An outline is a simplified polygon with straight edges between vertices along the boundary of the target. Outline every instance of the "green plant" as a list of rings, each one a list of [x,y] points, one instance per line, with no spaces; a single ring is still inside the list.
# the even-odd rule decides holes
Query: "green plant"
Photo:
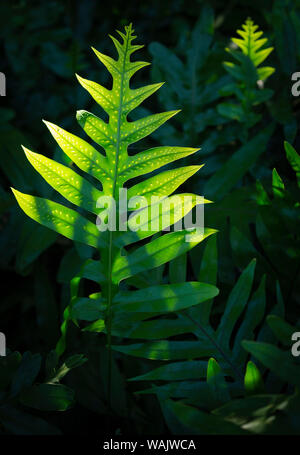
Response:
[[[261,118],[261,116],[254,111],[254,107],[268,100],[272,96],[273,91],[262,87],[258,88],[258,80],[262,85],[268,77],[274,73],[275,69],[267,66],[261,67],[261,63],[269,56],[274,47],[264,47],[267,42],[267,38],[261,38],[263,32],[258,30],[258,26],[254,24],[251,19],[247,19],[245,23],[237,32],[241,38],[232,38],[232,43],[241,50],[235,50],[229,47],[225,50],[235,59],[237,63],[228,61],[224,62],[225,68],[234,79],[234,82],[221,89],[221,93],[225,96],[230,96],[234,95],[237,99],[238,103],[222,103],[218,105],[218,110],[219,114],[242,123],[243,127],[243,144],[248,140],[248,130],[256,124]]]
[[[156,133],[160,140],[167,140],[170,133],[181,143],[187,140],[191,141],[195,145],[200,144],[205,153],[214,151],[218,145],[222,144],[222,138],[216,143],[216,134],[221,133],[216,131],[216,127],[227,122],[225,118],[217,114],[215,107],[216,103],[220,98],[219,90],[230,81],[230,77],[222,74],[221,62],[223,50],[214,40],[214,14],[212,8],[208,6],[204,6],[196,23],[192,30],[180,34],[179,42],[174,50],[169,49],[165,46],[157,42],[152,42],[148,48],[153,58],[152,76],[154,80],[162,78],[169,81],[168,85],[162,88],[158,96],[161,104],[167,108],[177,103],[185,108],[177,121],[176,129],[164,131],[160,131]],[[225,131],[223,141],[227,137]]]
[[[227,53],[233,58],[234,62],[224,61],[225,68],[233,79],[229,84],[220,89],[219,94],[230,100],[217,104],[217,113],[229,121],[228,127],[231,131],[230,126],[238,126],[238,133],[234,138],[234,142],[228,144],[223,154],[223,163],[205,183],[203,193],[216,202],[207,211],[208,222],[217,227],[220,232],[219,239],[220,257],[225,259],[229,255],[234,255],[237,247],[239,255],[238,260],[225,260],[220,262],[220,273],[223,283],[234,285],[235,267],[242,271],[253,257],[258,257],[258,269],[261,276],[265,273],[272,274],[268,265],[255,249],[247,251],[247,245],[240,241],[239,233],[244,236],[251,236],[253,223],[255,223],[257,208],[253,202],[253,197],[255,182],[259,176],[267,174],[268,170],[267,164],[270,159],[267,154],[270,140],[274,133],[275,123],[269,119],[266,107],[273,102],[273,91],[264,87],[266,79],[274,72],[274,68],[260,65],[272,53],[273,47],[266,47],[268,38],[262,38],[262,33],[249,18],[238,32],[240,38],[233,38],[230,46],[226,48]],[[261,267],[262,261],[266,267]]]
[[[239,226],[237,222],[233,223],[230,234],[230,241],[234,261],[238,267],[244,267],[253,255],[257,257],[259,268],[267,273],[272,281],[278,280],[286,300],[286,304],[290,309],[293,319],[297,313],[296,305],[298,300],[297,282],[299,275],[299,202],[299,157],[296,151],[289,143],[285,141],[284,146],[287,159],[296,176],[288,181],[280,176],[275,167],[270,175],[266,178],[256,180],[256,184],[248,195],[250,200],[249,205],[252,209],[251,219],[252,229],[246,229],[243,225]],[[280,263],[277,261],[280,254]]]
[[[294,181],[284,182],[275,167],[272,172],[272,180],[270,186],[270,179],[263,181],[257,180],[256,187],[256,192],[253,196],[257,204],[257,214],[255,222],[255,229],[257,241],[256,248],[263,257],[267,259],[270,270],[280,281],[283,290],[287,297],[287,304],[297,303],[298,299],[297,284],[299,273],[299,255],[300,251],[299,236],[299,219],[300,211],[299,207],[300,195],[299,189],[300,187],[299,174],[300,160],[299,155],[291,144],[285,141],[284,145],[286,157],[294,173]],[[281,257],[280,267],[278,263],[278,257],[279,253]],[[249,243],[249,238],[244,240]]]
[[[222,88],[228,86],[231,80],[231,76],[223,73],[221,64],[224,57],[224,44],[216,39],[216,19],[210,6],[204,5],[194,27],[186,30],[180,30],[176,47],[171,49],[156,41],[152,42],[148,48],[153,57],[152,76],[153,80],[163,79],[168,81],[168,85],[164,86],[158,95],[161,104],[167,109],[175,103],[179,103],[183,107],[183,111],[174,122],[174,127],[170,127],[155,133],[156,139],[164,143],[169,140],[170,134],[180,144],[190,140],[195,147],[201,144],[201,150],[198,154],[198,159],[205,160],[206,165],[203,171],[203,176],[212,175],[222,164],[228,156],[228,149],[223,153],[223,148],[240,136],[240,125],[232,123],[231,119],[219,114],[217,107],[222,100]],[[194,178],[194,188],[198,191],[202,186]]]
[[[167,425],[174,434],[250,434],[263,433],[272,434],[281,433],[294,434],[298,432],[299,422],[299,361],[291,355],[291,334],[300,330],[284,321],[285,307],[278,283],[276,290],[276,304],[267,312],[266,289],[266,276],[261,281],[257,289],[253,291],[254,284],[255,260],[245,268],[222,306],[212,299],[204,305],[193,307],[182,312],[179,316],[185,323],[185,331],[193,333],[199,342],[189,341],[184,344],[174,341],[157,353],[156,359],[164,361],[163,365],[130,379],[135,382],[141,382],[143,386],[150,383],[151,387],[137,391],[140,396],[154,394],[159,400]],[[197,278],[216,284],[218,264],[215,237],[207,240]],[[128,347],[118,346],[120,350],[134,356],[145,356],[145,350],[142,346],[132,345]],[[180,257],[181,267],[185,267],[183,257]],[[222,298],[222,291],[216,300]],[[249,361],[249,354],[253,356]],[[277,367],[284,364],[284,368]]]
[[[48,122],[47,126],[62,149],[84,174],[75,171],[71,168],[24,148],[27,158],[48,183],[67,200],[78,207],[78,212],[59,203],[13,190],[19,204],[26,214],[41,224],[75,241],[89,245],[100,252],[100,260],[90,259],[82,265],[81,271],[71,282],[71,303],[65,310],[61,336],[56,349],[59,356],[65,351],[67,326],[70,321],[83,320],[93,322],[84,330],[95,332],[105,332],[107,336],[108,358],[108,402],[110,407],[111,389],[112,336],[131,337],[130,328],[139,323],[140,338],[143,338],[143,327],[157,321],[146,323],[145,319],[176,312],[210,299],[219,292],[213,285],[196,282],[190,282],[156,285],[140,290],[130,290],[128,279],[165,264],[188,251],[216,231],[206,227],[203,235],[196,230],[192,232],[185,230],[159,235],[159,231],[178,221],[200,201],[194,194],[190,205],[185,204],[183,210],[177,211],[185,194],[178,195],[170,209],[165,209],[171,218],[166,224],[163,213],[156,215],[160,228],[151,231],[151,214],[148,220],[148,208],[140,204],[140,210],[125,221],[127,227],[144,226],[144,230],[128,231],[106,229],[100,233],[95,222],[95,214],[102,224],[110,223],[111,201],[107,208],[101,211],[96,207],[100,196],[113,197],[117,204],[117,215],[123,210],[119,205],[119,190],[131,179],[139,177],[177,159],[190,155],[197,150],[192,148],[163,146],[150,149],[134,156],[128,155],[128,146],[147,136],[179,111],[172,111],[153,115],[131,122],[126,119],[131,111],[150,95],[160,88],[160,83],[131,90],[129,85],[131,77],[149,63],[130,60],[131,54],[143,46],[131,44],[134,39],[132,25],[125,28],[125,33],[119,32],[123,43],[111,36],[118,54],[117,61],[93,49],[97,56],[110,72],[113,81],[111,91],[96,83],[77,76],[80,83],[100,105],[108,116],[108,123],[86,111],[78,111],[77,119],[84,130],[105,151],[104,155],[82,139]],[[199,170],[200,166],[186,166],[157,174],[128,188],[128,198],[143,195],[149,202],[152,195],[162,198],[170,195],[189,177]],[[92,279],[100,285],[102,291],[83,298],[78,296],[80,282],[82,278]],[[129,248],[131,244],[153,237],[141,246]],[[185,239],[187,234],[191,236],[190,240]],[[131,284],[136,287],[134,279]]]
[[[270,373],[260,394],[263,380],[260,374],[249,372],[250,388],[250,396],[240,399],[236,399],[213,411],[214,415],[225,420],[225,422],[234,424],[252,433],[277,434],[299,434],[300,410],[299,391],[300,381],[299,383],[300,366],[299,359],[291,354],[292,334],[299,331],[299,326],[292,326],[281,317],[275,314],[269,314],[266,319],[265,335],[268,332],[267,341],[262,336],[260,341],[243,340],[242,347],[251,354],[262,371],[267,369]],[[260,386],[252,391],[251,382]],[[282,393],[287,389],[288,393]],[[266,393],[269,388],[270,393]]]
[[[4,357],[0,357],[0,434],[3,428],[13,434],[61,434],[58,428],[49,423],[39,416],[30,413],[31,409],[35,410],[48,412],[57,411],[64,411],[68,409],[73,405],[75,398],[74,390],[60,383],[70,370],[84,364],[87,360],[81,355],[75,355],[67,358],[61,364],[55,351],[51,351],[47,356],[44,363],[41,354],[33,354],[28,351],[22,355],[18,352],[10,352]]]

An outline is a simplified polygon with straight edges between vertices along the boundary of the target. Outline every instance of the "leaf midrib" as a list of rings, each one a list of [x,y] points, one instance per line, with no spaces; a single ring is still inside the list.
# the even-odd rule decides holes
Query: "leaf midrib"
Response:
[[[111,315],[112,307],[112,257],[113,233],[110,229],[109,234],[109,241],[108,264],[108,291],[107,314],[107,337],[109,365],[108,366],[108,398],[109,408],[111,405],[111,377],[112,361],[111,338],[112,326],[111,328],[112,313]],[[125,68],[126,58],[127,54],[130,35],[130,30],[127,35],[126,46],[125,51],[124,51],[122,68],[120,88],[120,98],[118,109],[117,131],[116,150],[116,154],[114,176],[112,194],[114,198],[115,193],[118,175],[118,168],[120,147],[121,127],[121,118],[123,106],[123,91]]]

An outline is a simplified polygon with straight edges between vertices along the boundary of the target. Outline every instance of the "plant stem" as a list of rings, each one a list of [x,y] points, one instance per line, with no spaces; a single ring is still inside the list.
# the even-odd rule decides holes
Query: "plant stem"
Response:
[[[107,385],[108,389],[107,391],[108,395],[108,403],[109,413],[111,410],[111,379],[112,359],[111,338],[112,316],[112,251],[113,237],[113,233],[111,230],[109,233],[109,241],[108,264],[108,297],[106,321],[107,338],[108,354],[108,381]]]
[[[212,343],[220,353],[225,360],[229,365],[238,378],[241,382],[243,384],[244,379],[242,375],[236,366],[235,366],[227,355],[214,339],[208,333],[201,324],[200,324],[192,317],[186,312],[182,313],[191,320]]]
[[[108,396],[108,403],[109,411],[112,411],[111,387],[112,371],[112,351],[111,347],[112,329],[112,304],[113,294],[112,271],[113,260],[114,256],[113,249],[113,231],[109,230],[109,235],[108,256],[107,260],[108,278],[107,306],[106,323],[108,355],[108,386],[107,390]],[[112,196],[118,201],[118,196],[116,193],[117,187],[118,171],[119,157],[120,153],[121,131],[122,112],[123,104],[124,79],[126,59],[128,50],[129,39],[131,31],[131,27],[127,37],[126,47],[123,58],[120,86],[120,100],[118,108],[117,125],[116,150],[114,176],[112,192]]]

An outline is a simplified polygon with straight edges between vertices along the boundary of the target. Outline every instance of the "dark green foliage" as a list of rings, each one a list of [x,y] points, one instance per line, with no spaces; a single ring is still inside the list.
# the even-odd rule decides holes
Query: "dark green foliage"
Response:
[[[0,370],[1,374],[0,391],[1,400],[0,411],[1,434],[7,431],[13,434],[61,434],[60,430],[40,417],[30,414],[30,409],[45,411],[64,411],[74,404],[74,391],[68,387],[60,383],[60,380],[73,368],[83,365],[87,359],[80,355],[75,355],[66,359],[63,364],[58,365],[58,359],[55,351],[51,351],[43,363],[41,354],[32,354],[28,351],[22,355],[18,352],[8,353],[6,357],[0,357]]]
[[[113,434],[299,434],[300,420],[299,380],[300,370],[299,358],[292,355],[292,333],[300,332],[299,155],[299,99],[291,95],[291,75],[300,69],[300,5],[298,0],[252,1],[233,3],[176,0],[172,2],[155,1],[150,4],[117,1],[107,6],[91,1],[50,2],[18,1],[1,5],[2,65],[7,81],[7,97],[1,97],[0,160],[1,269],[4,295],[0,306],[0,331],[7,335],[8,356],[0,359],[0,434],[57,434],[66,433],[99,434],[100,428]],[[205,225],[219,231],[191,250],[173,258],[171,250],[163,262],[154,263],[146,255],[149,240],[160,246],[160,236],[146,238],[129,248],[132,238],[127,236],[120,245],[130,252],[130,262],[121,258],[115,270],[115,282],[123,278],[114,299],[111,370],[111,401],[109,410],[108,390],[107,308],[100,292],[105,286],[108,271],[95,250],[95,232],[84,245],[79,234],[73,242],[27,218],[17,206],[9,187],[74,209],[74,199],[51,188],[28,162],[20,145],[24,145],[29,161],[36,167],[38,158],[28,150],[37,151],[86,179],[79,216],[94,221],[85,209],[91,209],[89,197],[97,175],[89,175],[51,139],[40,119],[45,118],[91,143],[75,122],[74,113],[78,108],[90,111],[107,121],[107,115],[76,82],[75,73],[80,75],[79,82],[85,87],[85,77],[111,89],[108,71],[98,66],[88,50],[91,45],[112,56],[111,42],[105,37],[116,28],[120,30],[132,21],[140,41],[146,44],[138,60],[152,61],[151,72],[146,69],[138,73],[131,88],[154,84],[165,83],[156,94],[132,112],[130,121],[158,112],[182,109],[172,120],[141,141],[129,146],[129,154],[134,155],[161,145],[194,147],[182,154],[181,166],[206,165],[179,188],[181,192],[202,194],[214,203],[205,205]],[[163,171],[174,171],[179,165],[167,159]],[[137,172],[133,185],[142,185],[146,178]],[[77,119],[85,130],[87,117],[81,113]],[[148,171],[158,175],[154,164]]]

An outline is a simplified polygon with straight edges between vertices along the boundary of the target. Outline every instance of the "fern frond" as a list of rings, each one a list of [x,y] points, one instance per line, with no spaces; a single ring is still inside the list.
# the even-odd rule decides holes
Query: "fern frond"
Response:
[[[101,152],[84,140],[49,122],[45,122],[53,137],[65,153],[87,178],[81,176],[74,170],[36,153],[24,149],[29,162],[57,192],[73,205],[75,209],[39,197],[23,194],[13,189],[19,205],[26,214],[41,224],[73,240],[92,246],[100,252],[100,260],[90,260],[82,266],[79,274],[71,282],[71,301],[64,313],[64,319],[61,329],[62,335],[57,345],[57,352],[60,356],[65,350],[67,325],[71,321],[77,323],[77,319],[93,322],[86,330],[106,333],[109,353],[108,380],[108,402],[110,398],[111,350],[113,334],[119,336],[124,319],[133,326],[138,320],[148,332],[154,323],[144,320],[147,314],[175,312],[185,307],[192,306],[213,298],[219,292],[215,286],[192,282],[175,285],[160,285],[148,289],[148,293],[136,291],[123,291],[119,289],[119,282],[137,278],[142,274],[161,266],[185,253],[216,231],[212,229],[205,229],[203,233],[187,230],[175,231],[162,235],[160,233],[182,219],[195,205],[210,202],[193,194],[191,200],[181,211],[180,206],[186,194],[173,195],[170,199],[172,206],[148,217],[140,218],[148,213],[148,207],[142,204],[125,222],[126,229],[106,230],[100,232],[90,220],[91,216],[98,214],[101,221],[105,223],[106,209],[99,214],[97,203],[100,196],[113,197],[116,203],[117,219],[120,211],[119,191],[131,179],[145,175],[167,164],[195,153],[196,148],[171,146],[155,147],[133,156],[128,153],[128,146],[146,137],[180,111],[176,110],[156,114],[133,121],[128,118],[129,113],[161,87],[162,82],[138,88],[131,88],[131,78],[136,72],[149,65],[146,61],[131,61],[131,55],[143,46],[131,44],[135,38],[133,29],[131,25],[125,27],[125,33],[118,32],[122,40],[111,37],[119,58],[114,59],[93,49],[97,57],[109,72],[112,78],[112,86],[110,90],[96,83],[77,75],[78,80],[108,115],[108,122],[87,111],[77,111],[77,120],[87,135],[100,147]],[[153,195],[160,200],[170,195],[202,166],[185,166],[159,173],[135,184],[128,186],[128,198],[143,196],[148,203]],[[98,282],[101,289],[101,295],[97,293],[85,298],[78,297],[79,281],[85,278]],[[132,251],[129,245],[154,235],[160,234]],[[171,326],[164,334],[176,333],[176,328]],[[169,221],[162,220],[164,213],[169,215]],[[136,224],[144,228],[137,231],[133,228]],[[154,230],[151,222],[158,222]]]
[[[226,47],[226,51],[230,53],[239,63],[243,63],[242,54],[250,58],[250,59],[257,70],[258,79],[265,80],[276,70],[271,67],[262,67],[258,68],[261,63],[270,55],[274,48],[272,47],[264,47],[268,42],[267,38],[261,38],[264,32],[258,31],[258,27],[249,17],[242,26],[242,29],[238,29],[237,33],[241,38],[232,37],[232,42],[239,48],[241,52],[235,51]],[[226,68],[233,76],[237,77],[239,73],[237,65],[230,62],[223,62]]]

